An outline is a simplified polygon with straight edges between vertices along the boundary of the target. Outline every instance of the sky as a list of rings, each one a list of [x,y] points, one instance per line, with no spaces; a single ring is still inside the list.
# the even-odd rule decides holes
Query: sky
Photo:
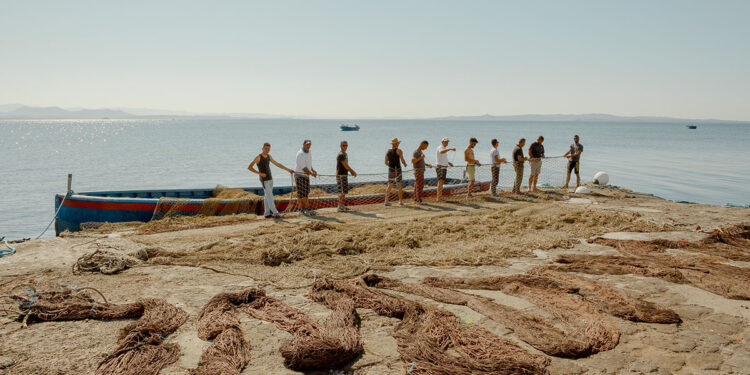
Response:
[[[335,118],[392,117],[429,117],[455,115],[485,115],[608,113],[629,116],[661,116],[750,120],[750,1],[631,0],[627,1],[443,1],[439,0],[317,1],[75,1],[28,1],[0,0],[0,104],[97,108],[138,107],[218,113],[236,112]]]

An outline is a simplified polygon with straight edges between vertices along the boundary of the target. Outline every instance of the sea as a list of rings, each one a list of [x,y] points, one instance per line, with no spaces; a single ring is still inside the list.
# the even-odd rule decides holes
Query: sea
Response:
[[[176,119],[80,120],[0,120],[0,235],[12,239],[38,236],[54,216],[54,194],[65,193],[68,173],[73,175],[73,191],[197,188],[261,186],[258,177],[246,169],[265,141],[272,143],[271,155],[279,162],[293,168],[296,154],[305,138],[312,141],[313,164],[320,174],[333,173],[340,140],[349,141],[349,164],[360,173],[384,173],[384,154],[393,138],[399,138],[406,153],[410,154],[423,139],[430,142],[427,161],[434,159],[434,149],[443,137],[450,137],[453,146],[462,151],[471,136],[479,139],[475,154],[479,161],[489,161],[490,139],[500,139],[500,156],[510,158],[512,149],[520,138],[525,137],[528,145],[540,135],[545,137],[546,156],[564,155],[577,133],[584,148],[580,165],[582,181],[591,181],[597,171],[606,171],[612,184],[672,200],[721,205],[750,205],[750,170],[747,153],[750,142],[750,123],[697,123],[697,130],[686,129],[687,123],[533,122],[383,119],[378,120],[230,119],[180,118]],[[275,169],[277,186],[289,185],[289,175]],[[342,132],[340,124],[358,124],[360,131]],[[53,227],[43,237],[55,236]]]

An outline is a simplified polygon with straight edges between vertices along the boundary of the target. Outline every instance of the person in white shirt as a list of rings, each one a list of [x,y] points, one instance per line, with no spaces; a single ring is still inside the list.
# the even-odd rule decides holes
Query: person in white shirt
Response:
[[[497,197],[500,195],[497,192],[497,186],[499,182],[499,172],[500,164],[507,163],[507,159],[499,157],[499,141],[496,139],[492,139],[491,144],[492,144],[492,148],[490,152],[491,168],[492,177],[491,184],[491,192],[492,196]]]
[[[448,161],[447,152],[452,151],[456,152],[456,148],[447,148],[449,143],[449,139],[447,137],[442,139],[441,145],[437,147],[436,154],[436,169],[438,182],[437,191],[437,199],[438,203],[441,200],[443,185],[447,177],[447,168],[448,166],[452,167],[454,165]]]
[[[303,214],[307,214],[314,215],[315,213],[310,207],[309,199],[308,198],[310,190],[310,181],[309,176],[317,177],[317,171],[312,166],[312,159],[310,151],[311,144],[311,140],[305,140],[302,147],[298,152],[296,158],[295,179],[295,183],[297,187],[297,195],[299,202],[299,208]]]

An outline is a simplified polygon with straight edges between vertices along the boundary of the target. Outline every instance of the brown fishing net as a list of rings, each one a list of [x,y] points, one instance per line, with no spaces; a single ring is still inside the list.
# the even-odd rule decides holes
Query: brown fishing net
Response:
[[[220,374],[233,375],[240,374],[249,360],[250,354],[250,348],[243,336],[237,314],[237,307],[250,302],[265,295],[262,290],[254,289],[249,289],[234,293],[222,293],[215,296],[203,307],[199,315],[197,325],[198,337],[204,340],[214,340],[211,344],[202,354],[197,368],[190,370],[190,375],[203,375]]]
[[[352,299],[356,307],[371,309],[382,315],[402,319],[392,334],[396,340],[401,357],[407,364],[410,374],[545,374],[549,360],[543,356],[532,354],[521,348],[512,341],[497,336],[479,326],[460,323],[456,316],[446,311],[423,305],[405,298],[389,294],[368,286],[364,277],[341,281],[321,279],[314,283],[310,296],[315,300],[332,308],[343,300]]]
[[[680,241],[665,240],[661,239],[645,241],[633,240],[616,240],[597,237],[588,242],[614,247],[621,251],[636,255],[647,255],[653,253],[662,253],[669,249],[678,249],[693,252],[701,253],[712,256],[716,256],[738,261],[750,261],[750,225],[730,225],[713,231],[708,237],[700,241],[692,242],[686,240]]]
[[[148,255],[144,252],[138,253],[137,257],[124,254],[118,254],[113,252],[97,250],[92,253],[86,254],[79,258],[73,266],[72,271],[75,275],[86,272],[96,272],[104,274],[116,274],[148,259]]]
[[[619,342],[620,332],[612,323],[600,314],[595,307],[579,298],[575,294],[563,292],[571,289],[561,285],[550,279],[538,276],[524,275],[512,275],[477,279],[439,278],[428,278],[424,280],[424,284],[440,287],[466,289],[485,289],[498,290],[506,294],[528,300],[553,317],[563,327],[565,338],[556,337],[561,340],[552,345],[560,345],[555,351],[566,357],[580,357],[613,349]],[[544,340],[545,336],[540,336],[535,340]]]
[[[359,332],[359,326],[360,320],[355,308],[353,300],[341,298],[334,303],[328,305],[333,311],[327,320],[319,324],[313,321],[303,312],[286,305],[273,297],[262,297],[242,307],[243,311],[258,319],[274,323],[279,328],[293,334],[293,339],[281,346],[280,351],[285,360],[285,365],[291,369],[301,371],[335,369],[346,365],[364,352]]]
[[[96,291],[92,288],[71,289],[67,287],[56,291],[38,291],[32,287],[10,297],[18,302],[19,310],[18,319],[24,322],[62,320],[97,319],[105,320],[135,318],[141,318],[123,327],[116,349],[104,359],[96,370],[96,374],[156,375],[162,367],[177,361],[180,352],[179,345],[164,343],[168,336],[179,328],[187,319],[188,315],[185,311],[158,299],[142,299],[133,303],[117,305],[108,303],[103,297],[104,301],[100,303],[90,296],[88,290]]]
[[[303,312],[289,306],[274,298],[266,296],[264,291],[259,289],[248,289],[237,293],[222,293],[212,298],[201,310],[197,326],[199,337],[205,340],[213,340],[212,344],[202,355],[198,367],[189,372],[194,375],[215,374],[239,374],[249,361],[249,345],[245,342],[236,313],[239,309],[256,318],[274,323],[277,327],[293,334],[293,339],[281,346],[280,351],[285,360],[285,365],[293,370],[302,371],[335,369],[346,365],[363,352],[359,331],[359,319],[352,301],[343,300],[332,307],[333,311],[326,321],[319,324],[313,321]]]
[[[592,274],[611,274],[616,275],[631,274],[658,278],[675,283],[688,284],[731,299],[750,300],[750,273],[745,269],[698,258],[681,259],[673,256],[661,255],[635,257],[631,256],[578,255],[564,255],[555,260],[561,264],[549,267],[555,270],[570,272],[578,272]]]

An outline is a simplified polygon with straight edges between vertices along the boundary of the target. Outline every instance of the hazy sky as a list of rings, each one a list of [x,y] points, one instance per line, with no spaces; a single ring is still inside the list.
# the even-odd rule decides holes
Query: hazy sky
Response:
[[[645,115],[750,120],[750,1],[574,1],[379,1],[30,1],[0,0],[0,102],[69,107],[142,107],[205,112],[248,112],[323,117],[418,117],[452,115],[601,112],[622,115]]]

